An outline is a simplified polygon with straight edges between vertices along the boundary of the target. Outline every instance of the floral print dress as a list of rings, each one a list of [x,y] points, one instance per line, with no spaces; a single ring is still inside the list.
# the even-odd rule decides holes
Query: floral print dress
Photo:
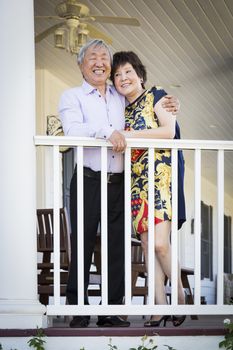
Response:
[[[136,234],[140,234],[148,231],[148,150],[140,149],[133,149],[131,155],[131,205],[133,226]],[[155,159],[154,166],[155,201],[154,208],[154,223],[156,224],[166,220],[171,220],[172,215],[171,204],[171,150],[155,150],[154,159]],[[138,130],[155,128],[159,128],[159,122],[154,110],[155,105],[166,93],[164,90],[154,87],[149,90],[147,90],[132,103],[127,106],[125,112],[125,130]]]

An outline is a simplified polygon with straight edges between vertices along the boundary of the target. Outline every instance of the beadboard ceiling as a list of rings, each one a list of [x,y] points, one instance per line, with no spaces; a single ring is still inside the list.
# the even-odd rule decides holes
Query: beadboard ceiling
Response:
[[[178,119],[182,132],[182,138],[189,139],[233,140],[233,0],[228,0],[82,0],[81,2],[89,7],[91,15],[122,16],[136,17],[140,22],[140,27],[132,27],[123,25],[101,24],[95,24],[96,27],[113,39],[112,48],[114,52],[120,50],[133,50],[138,54],[146,66],[148,73],[148,87],[155,84],[161,86],[168,92],[177,96],[181,103],[181,110]],[[78,84],[81,78],[76,62],[76,58],[65,51],[54,48],[53,35],[51,35],[36,45],[36,66],[47,69],[70,86],[74,86]],[[203,157],[203,174],[212,181],[216,183],[216,152],[204,152]],[[35,15],[55,15],[55,6],[62,0],[34,0]],[[225,170],[226,190],[233,198],[233,155],[229,152],[225,158],[226,172]],[[35,29],[36,35],[51,25],[58,23],[54,20],[42,19],[35,19]],[[194,158],[187,153],[186,162],[190,165]]]

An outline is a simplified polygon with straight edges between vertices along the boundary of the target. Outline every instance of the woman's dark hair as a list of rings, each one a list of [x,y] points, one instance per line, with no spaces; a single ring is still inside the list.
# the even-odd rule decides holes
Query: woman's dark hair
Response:
[[[145,66],[144,66],[139,58],[134,52],[130,51],[122,51],[120,52],[116,52],[113,56],[113,62],[111,71],[111,75],[110,77],[113,83],[114,83],[114,76],[116,72],[119,67],[126,64],[126,63],[130,63],[132,65],[138,76],[138,77],[142,79],[142,87],[145,88],[145,84],[147,79],[147,74]]]

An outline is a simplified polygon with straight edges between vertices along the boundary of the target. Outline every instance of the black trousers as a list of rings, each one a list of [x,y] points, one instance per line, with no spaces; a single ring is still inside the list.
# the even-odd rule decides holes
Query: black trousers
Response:
[[[108,304],[121,304],[124,296],[124,178],[120,182],[108,184]],[[85,296],[84,303],[88,304],[87,288],[89,283],[89,274],[98,225],[101,217],[101,193],[100,180],[84,176],[84,290]],[[77,175],[75,171],[71,180],[70,193],[70,200],[71,236],[71,261],[67,289],[67,297],[69,304],[77,304],[77,267],[81,262],[77,260]]]

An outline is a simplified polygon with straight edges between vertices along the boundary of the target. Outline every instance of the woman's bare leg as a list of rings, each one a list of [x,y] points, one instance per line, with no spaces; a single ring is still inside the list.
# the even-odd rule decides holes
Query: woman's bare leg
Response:
[[[166,275],[171,281],[171,254],[170,235],[171,225],[170,221],[166,221],[159,224],[155,225],[155,240],[154,238],[155,246],[155,303],[162,305],[167,304],[166,294],[164,285],[165,277]],[[146,266],[148,272],[148,232],[144,232],[146,233],[141,234],[141,243],[142,247],[145,257]],[[180,271],[178,277],[178,300],[180,304],[185,304],[185,298],[182,284],[181,280]],[[152,316],[151,320],[157,320],[161,318],[161,316],[157,315],[156,316]]]
[[[160,223],[155,226],[155,251],[157,258],[159,261],[162,269],[165,275],[171,280],[171,249],[170,238],[171,222],[169,221],[165,221],[161,223]],[[185,304],[185,299],[182,282],[181,283],[181,279],[180,270],[178,273],[178,298],[179,304]]]
[[[162,305],[167,304],[167,300],[165,290],[164,283],[165,279],[165,275],[160,264],[160,263],[155,254],[155,276],[154,280],[155,284],[155,303],[158,304]],[[148,232],[141,234],[141,243],[145,259],[147,270],[148,271]],[[158,320],[162,317],[158,315],[153,315],[155,316],[151,316],[151,320]]]
[[[167,299],[162,296],[164,293],[164,287],[165,275],[163,270],[157,257],[155,253],[155,294],[156,303],[159,304],[165,304],[167,303],[165,299]],[[143,251],[145,258],[146,268],[148,273],[148,236],[147,232],[142,234],[141,235],[141,243]],[[159,291],[160,289],[160,293],[156,293],[157,288]]]

